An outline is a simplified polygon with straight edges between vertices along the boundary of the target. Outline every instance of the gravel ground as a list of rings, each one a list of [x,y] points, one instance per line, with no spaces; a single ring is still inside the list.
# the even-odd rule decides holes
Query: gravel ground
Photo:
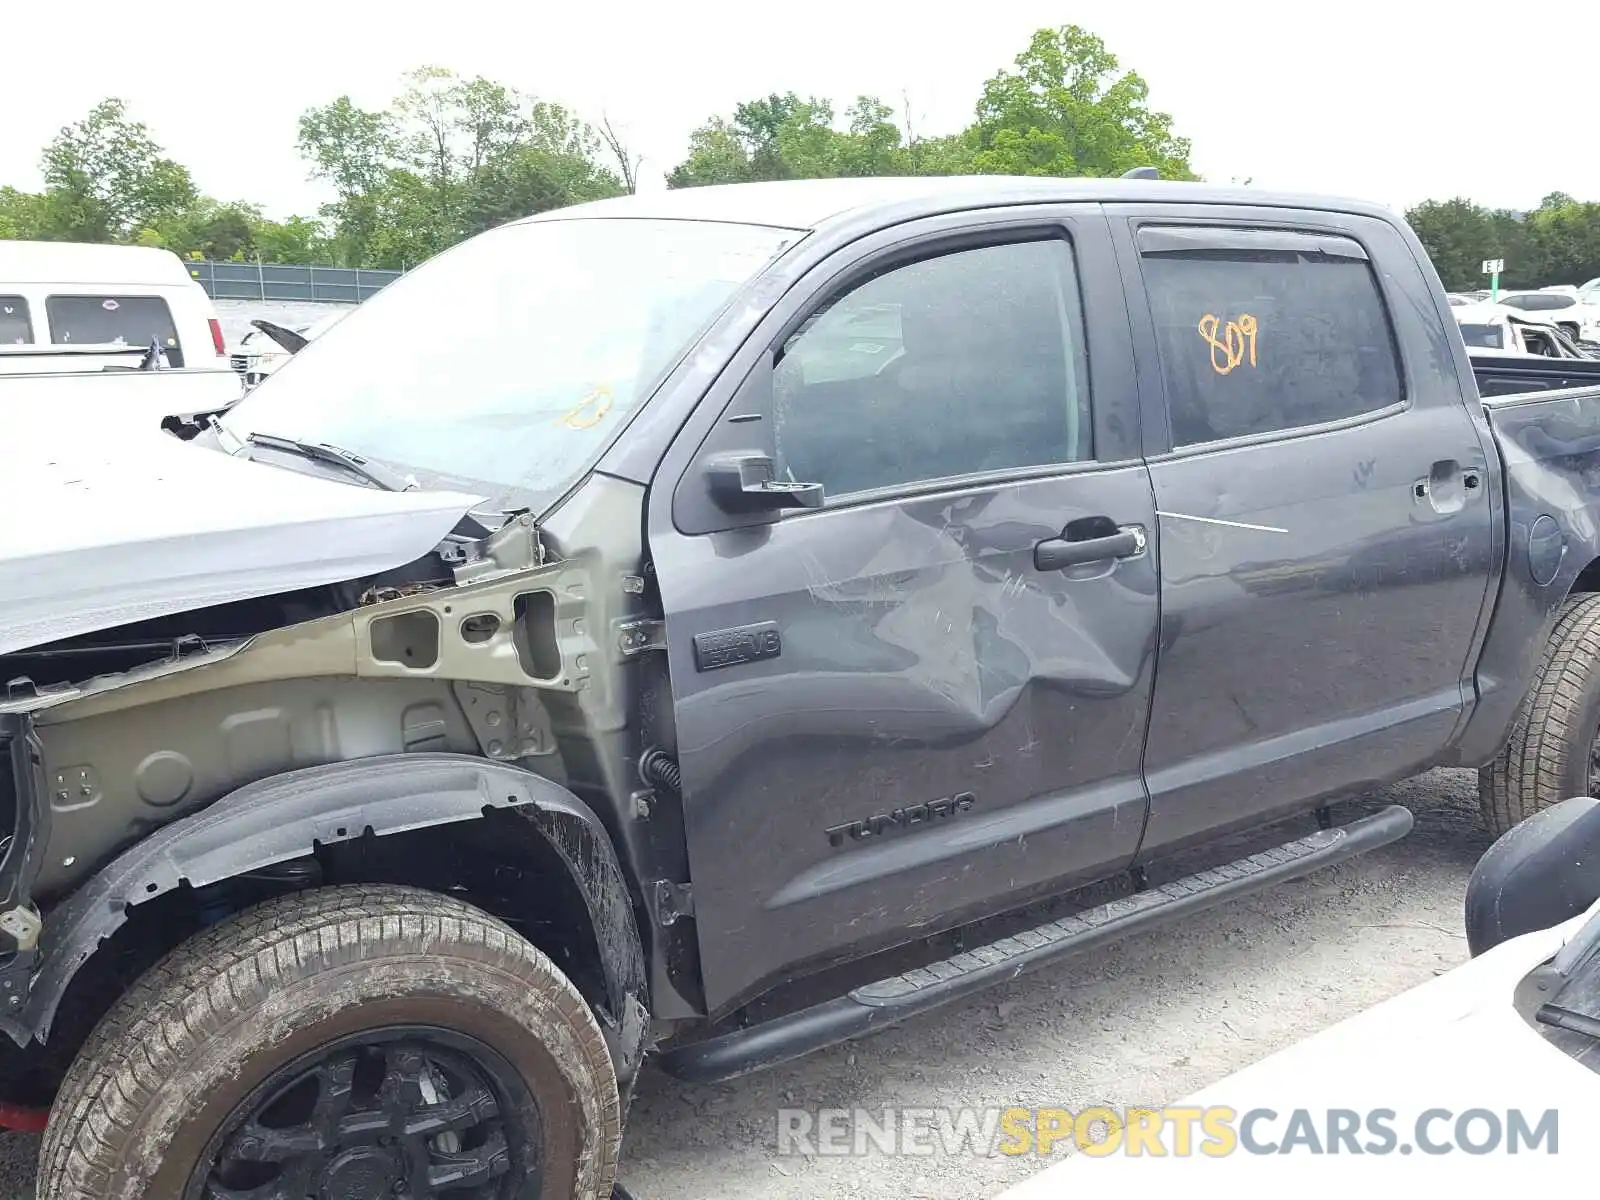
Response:
[[[1413,808],[1418,825],[1407,839],[1348,863],[1064,963],[856,1044],[727,1084],[687,1087],[651,1071],[640,1083],[623,1151],[623,1179],[639,1200],[785,1200],[795,1198],[937,1200],[989,1196],[1049,1162],[1035,1158],[922,1157],[798,1158],[776,1153],[776,1110],[787,1107],[887,1107],[1155,1105],[1169,1102],[1466,960],[1460,901],[1470,869],[1489,842],[1477,823],[1474,774],[1441,771],[1361,798],[1362,809],[1397,802]],[[28,1199],[37,1138],[0,1135],[0,1197]]]

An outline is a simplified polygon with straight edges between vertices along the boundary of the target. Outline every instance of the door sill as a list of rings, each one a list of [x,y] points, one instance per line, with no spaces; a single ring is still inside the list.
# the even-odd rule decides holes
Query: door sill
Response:
[[[1413,815],[1397,804],[1346,825],[1318,831],[1267,850],[1055,920],[907,972],[855,988],[836,999],[746,1028],[670,1049],[657,1060],[666,1073],[691,1083],[723,1080],[774,1066],[898,1023],[1037,968],[1125,936],[1313,872],[1399,840],[1412,830]]]

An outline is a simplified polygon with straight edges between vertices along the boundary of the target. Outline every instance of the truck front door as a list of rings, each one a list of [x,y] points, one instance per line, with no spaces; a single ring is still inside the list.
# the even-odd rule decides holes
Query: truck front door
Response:
[[[1396,229],[1376,218],[1266,210],[1230,211],[1184,206],[1111,210],[1132,294],[1142,382],[1146,382],[1145,444],[1156,495],[1162,568],[1162,639],[1145,765],[1152,806],[1143,855],[1295,810],[1324,797],[1412,773],[1438,760],[1471,696],[1471,665],[1498,552],[1486,427],[1479,406],[1465,404],[1433,290]]]
[[[665,615],[697,933],[708,1007],[722,1011],[803,969],[872,952],[1126,865],[1136,850],[1147,804],[1140,774],[1156,629],[1157,571],[1148,536],[1154,518],[1149,477],[1140,460],[1126,308],[1108,230],[1096,206],[965,214],[896,226],[828,257],[782,299],[701,407],[706,421],[679,438],[658,476],[679,483],[652,489],[649,541]],[[823,506],[755,523],[711,502],[707,479],[732,448],[770,455],[779,479],[822,484]]]

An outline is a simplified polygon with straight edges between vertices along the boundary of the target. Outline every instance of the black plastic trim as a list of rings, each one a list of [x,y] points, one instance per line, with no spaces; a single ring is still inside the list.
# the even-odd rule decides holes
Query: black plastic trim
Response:
[[[595,814],[565,787],[520,768],[463,755],[410,753],[378,756],[296,770],[249,784],[194,814],[164,826],[116,858],[48,915],[41,941],[42,963],[20,1020],[5,1030],[22,1046],[31,1037],[46,1042],[55,1012],[74,974],[126,920],[130,909],[184,884],[197,888],[308,854],[318,846],[372,835],[382,836],[474,819],[498,809],[524,813],[560,856],[587,903],[599,947],[616,1034],[619,1076],[632,1072],[642,1057],[647,1028],[647,996],[643,951],[626,882],[612,844]]]

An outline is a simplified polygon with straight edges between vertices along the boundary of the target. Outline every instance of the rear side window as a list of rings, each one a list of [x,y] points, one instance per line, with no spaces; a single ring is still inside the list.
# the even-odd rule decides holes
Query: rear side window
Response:
[[[22,296],[0,295],[0,345],[25,345],[33,343],[33,337],[28,304]]]
[[[73,295],[46,297],[46,310],[53,343],[74,345],[121,343],[129,346],[148,347],[153,340],[161,347],[171,366],[182,367],[183,361],[175,325],[166,301],[158,296]]]
[[[1558,293],[1534,294],[1508,296],[1502,299],[1503,304],[1525,311],[1550,311],[1573,307],[1577,302],[1574,298]]]
[[[1139,231],[1144,280],[1155,323],[1175,447],[1319,425],[1386,409],[1403,400],[1402,374],[1391,323],[1365,251],[1354,240],[1323,234],[1187,226]]]

